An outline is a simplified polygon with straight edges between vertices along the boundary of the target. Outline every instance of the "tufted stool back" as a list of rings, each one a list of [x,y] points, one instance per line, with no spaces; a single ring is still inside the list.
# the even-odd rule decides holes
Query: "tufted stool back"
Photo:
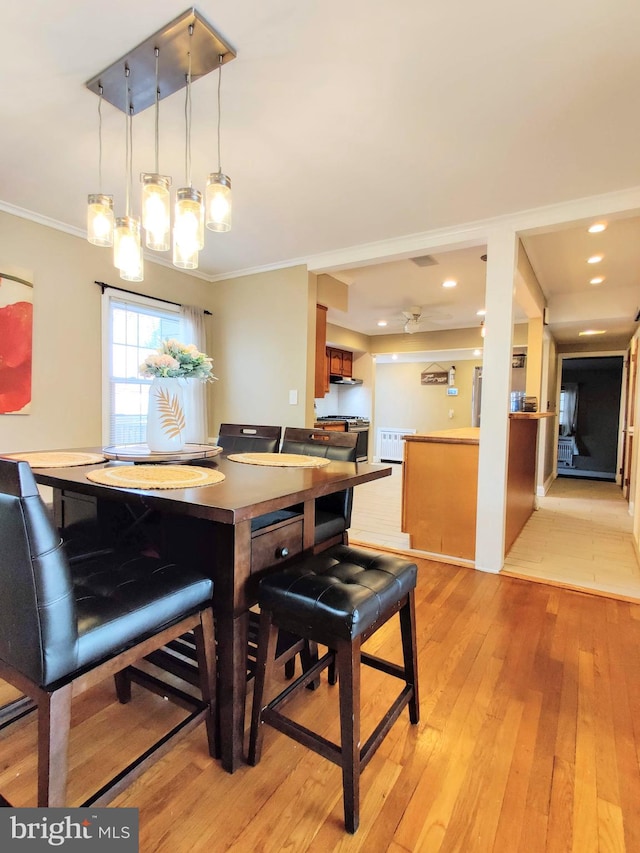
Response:
[[[278,452],[281,439],[282,427],[276,426],[231,424],[223,423],[220,427],[218,439],[218,445],[224,448],[225,453],[272,452]]]
[[[212,607],[213,581],[192,568],[130,552],[93,554],[86,559],[69,562],[27,462],[0,458],[0,676],[27,696],[2,709],[3,721],[11,722],[38,707],[38,806],[62,806],[66,804],[67,755],[72,697],[109,676],[115,676],[118,695],[121,702],[129,702],[131,693],[117,686],[124,670],[144,656],[192,630],[195,638],[201,699],[186,697],[182,706],[194,711],[181,723],[118,774],[83,805],[103,805],[165,752],[169,741],[187,733],[191,727],[202,720],[206,725],[210,756],[215,754],[215,640]]]
[[[3,551],[0,579],[0,659],[41,686],[46,686],[103,657],[114,654],[138,637],[182,617],[212,599],[213,581],[186,567],[179,567],[168,561],[126,553],[101,555],[70,565],[47,509],[41,499],[28,463],[0,459],[0,541]]]
[[[0,658],[42,686],[57,679],[76,668],[77,640],[76,604],[70,569],[62,548],[62,543],[42,500],[28,463],[0,459],[0,541],[2,550],[0,578]]]
[[[286,427],[284,434],[281,452],[325,457],[336,461],[356,463],[357,434],[353,433],[319,429],[307,429]],[[353,497],[353,488],[321,496],[315,500],[315,534],[314,541],[317,546],[324,547],[341,542],[346,543],[347,531],[351,524]]]

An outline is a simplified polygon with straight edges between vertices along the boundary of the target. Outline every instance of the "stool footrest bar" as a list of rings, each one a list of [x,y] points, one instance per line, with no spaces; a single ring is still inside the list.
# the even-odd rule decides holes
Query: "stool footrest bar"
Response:
[[[384,738],[398,718],[413,696],[414,692],[413,686],[407,685],[401,692],[371,735],[361,750],[360,755],[361,770],[365,768]]]
[[[339,746],[318,734],[285,716],[272,708],[267,708],[263,711],[262,720],[269,725],[338,765],[342,765],[342,753]]]

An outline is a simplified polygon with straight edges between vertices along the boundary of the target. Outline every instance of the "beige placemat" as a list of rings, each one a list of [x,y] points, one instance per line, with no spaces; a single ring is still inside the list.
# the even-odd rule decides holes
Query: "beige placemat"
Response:
[[[137,464],[135,465],[104,468],[88,472],[86,476],[92,481],[105,485],[129,488],[156,489],[169,489],[188,488],[209,485],[219,483],[225,479],[225,475],[216,470],[186,465],[169,465],[165,464],[151,465]]]
[[[300,454],[280,453],[250,453],[232,454],[227,457],[230,460],[247,464],[260,465],[274,467],[322,467],[330,464],[331,460],[324,457],[320,457]]]
[[[9,458],[22,461],[26,461],[34,468],[52,468],[71,467],[75,466],[99,463],[105,461],[105,455],[95,453],[73,452],[41,451],[39,452],[27,452],[23,453],[3,454]]]

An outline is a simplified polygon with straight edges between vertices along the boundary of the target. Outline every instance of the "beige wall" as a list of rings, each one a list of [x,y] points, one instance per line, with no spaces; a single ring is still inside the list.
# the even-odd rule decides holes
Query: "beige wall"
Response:
[[[411,334],[399,334],[370,336],[370,352],[384,354],[390,353],[439,351],[450,349],[469,349],[480,348],[484,345],[479,323],[477,328],[467,328],[444,330]],[[515,324],[513,330],[513,346],[527,346],[528,327],[527,323]]]
[[[376,339],[366,335],[333,324],[327,323],[327,344],[336,347],[351,350],[355,353],[367,353],[373,351],[372,343]],[[357,374],[361,379],[360,374]]]
[[[426,386],[421,384],[421,373],[427,365],[423,363],[376,364],[375,406],[374,423],[375,429],[394,428],[416,429],[418,433],[438,430],[471,426],[472,387],[474,368],[483,362],[476,360],[456,362],[456,386],[459,392],[455,397],[447,395],[446,386]],[[448,362],[442,364],[446,368],[451,366]],[[454,417],[448,417],[451,409]]]
[[[311,321],[311,312],[315,317],[315,286],[304,265],[221,281],[209,285],[208,307],[213,313],[213,340],[211,348],[218,380],[212,388],[212,416],[210,420],[210,435],[215,437],[221,422],[257,423],[304,427],[307,418],[312,418],[314,389],[308,369],[309,351],[314,353],[315,320]],[[289,391],[297,391],[298,401],[294,406],[289,403]],[[310,310],[310,290],[313,297]]]
[[[169,268],[147,263],[144,282],[133,284],[122,281],[113,266],[111,250],[94,247],[82,239],[0,211],[0,267],[18,267],[33,272],[34,291],[33,295],[34,309],[32,402],[30,415],[0,415],[0,450],[5,452],[35,449],[50,449],[101,445],[102,441],[101,428],[102,367],[101,352],[101,289],[93,283],[97,280],[169,300],[206,307],[205,302],[210,285],[199,279]]]

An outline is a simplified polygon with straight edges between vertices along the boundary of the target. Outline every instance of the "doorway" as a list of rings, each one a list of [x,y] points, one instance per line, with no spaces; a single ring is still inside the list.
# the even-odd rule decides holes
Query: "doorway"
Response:
[[[557,474],[561,477],[577,477],[615,481],[619,466],[620,407],[621,403],[624,360],[622,355],[563,357],[562,363],[560,399]]]

